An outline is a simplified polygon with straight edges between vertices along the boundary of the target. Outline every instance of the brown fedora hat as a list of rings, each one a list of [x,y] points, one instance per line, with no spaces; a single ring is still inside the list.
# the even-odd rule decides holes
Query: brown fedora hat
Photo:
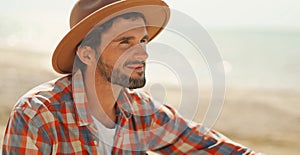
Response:
[[[138,12],[142,13],[145,17],[149,38],[150,41],[157,35],[161,32],[168,22],[170,15],[170,10],[167,4],[161,0],[79,0],[74,6],[71,13],[70,20],[70,26],[71,30],[65,35],[56,48],[52,56],[52,66],[56,72],[64,74],[72,72],[75,55],[76,47],[94,26],[103,23],[116,16],[129,12]]]

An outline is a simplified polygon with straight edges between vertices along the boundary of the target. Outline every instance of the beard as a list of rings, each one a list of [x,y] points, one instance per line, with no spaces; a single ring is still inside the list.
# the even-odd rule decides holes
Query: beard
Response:
[[[97,69],[102,77],[108,81],[113,84],[115,84],[131,89],[141,88],[145,86],[146,81],[145,77],[145,73],[144,71],[140,72],[137,73],[139,77],[137,78],[132,78],[131,76],[127,75],[121,71],[120,67],[115,67],[104,62],[100,57],[97,65]],[[128,64],[138,64],[136,63],[143,64],[145,67],[145,63],[144,62],[132,61],[127,61],[129,62],[125,62],[123,66],[127,65]]]

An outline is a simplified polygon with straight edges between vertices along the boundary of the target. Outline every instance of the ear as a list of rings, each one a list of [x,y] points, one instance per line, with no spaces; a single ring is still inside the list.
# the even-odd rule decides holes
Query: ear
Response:
[[[78,52],[76,52],[80,60],[87,65],[92,65],[96,60],[95,56],[95,52],[91,47],[87,46],[78,46],[77,51]]]

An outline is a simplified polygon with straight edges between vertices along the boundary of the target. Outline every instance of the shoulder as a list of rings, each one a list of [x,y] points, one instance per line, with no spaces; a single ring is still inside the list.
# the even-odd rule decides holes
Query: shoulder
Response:
[[[22,117],[25,117],[33,121],[33,120],[37,118],[42,120],[39,121],[44,122],[53,121],[54,118],[52,112],[56,110],[56,105],[60,106],[60,103],[67,102],[71,100],[72,96],[71,89],[72,91],[71,80],[71,75],[67,75],[67,76],[62,77],[42,84],[32,89],[19,99],[13,110],[13,112],[18,112],[16,113],[21,114]]]

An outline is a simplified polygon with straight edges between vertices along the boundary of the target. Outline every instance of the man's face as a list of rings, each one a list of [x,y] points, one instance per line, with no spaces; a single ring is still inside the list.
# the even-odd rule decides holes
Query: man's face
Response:
[[[112,25],[112,27],[102,34],[101,38],[100,53],[100,57],[97,65],[97,69],[102,77],[114,84],[133,89],[136,88],[140,88],[144,86],[146,81],[145,78],[145,62],[148,56],[146,52],[146,46],[148,39],[148,34],[146,29],[144,20],[141,18],[131,19],[117,18]]]

